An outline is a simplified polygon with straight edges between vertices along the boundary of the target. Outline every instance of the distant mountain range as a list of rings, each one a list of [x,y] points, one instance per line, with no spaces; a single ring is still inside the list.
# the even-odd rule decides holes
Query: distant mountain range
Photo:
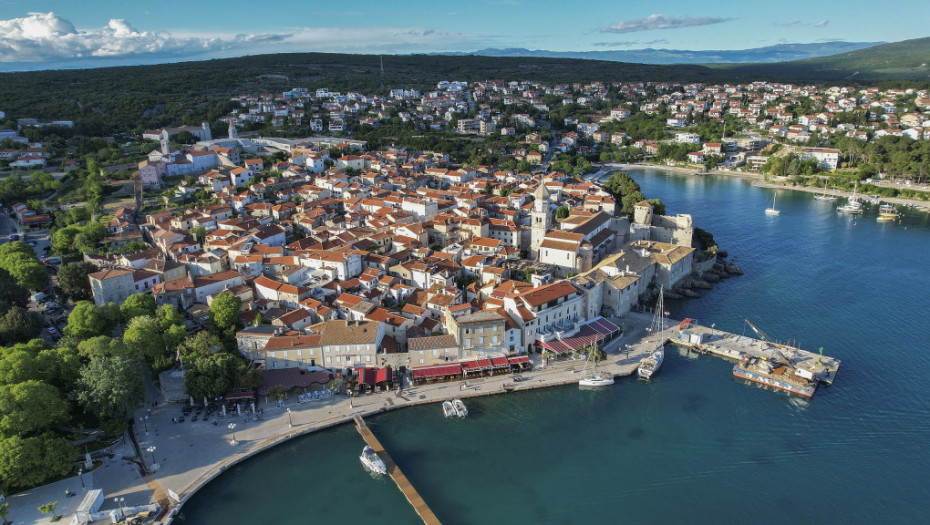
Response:
[[[523,48],[488,48],[472,52],[459,52],[431,53],[435,55],[454,56],[464,56],[471,55],[495,57],[527,57],[570,58],[646,64],[699,64],[722,63],[770,63],[799,60],[839,54],[871,47],[882,44],[884,42],[857,42],[832,41],[828,42],[803,44],[784,44],[741,50],[706,50],[702,51],[688,50],[655,49],[617,50],[567,52],[543,50],[531,50]]]

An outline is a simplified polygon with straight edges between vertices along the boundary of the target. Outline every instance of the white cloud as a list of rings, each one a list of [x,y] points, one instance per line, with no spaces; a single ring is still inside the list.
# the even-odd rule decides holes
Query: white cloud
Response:
[[[487,42],[488,38],[421,27],[305,27],[286,28],[287,34],[174,34],[166,32],[140,31],[125,20],[112,18],[104,28],[79,31],[67,20],[51,13],[31,13],[26,17],[0,21],[0,62],[49,62],[136,57],[150,62],[162,58],[194,57],[203,55],[228,56],[243,53],[324,51],[404,53],[408,52],[446,50]]]
[[[778,26],[785,27],[790,27],[798,25],[802,22],[799,18],[796,18],[786,23],[777,23],[774,25]]]
[[[816,24],[815,23],[815,27],[825,27],[829,22],[829,20],[825,19],[823,20],[822,20]]]
[[[628,47],[636,45],[641,46],[648,46],[660,44],[668,44],[668,39],[654,39],[656,40],[645,41],[633,40],[625,41],[603,42],[599,42],[593,43],[594,46],[605,47]]]
[[[602,30],[602,32],[617,33],[625,33],[663,29],[669,29],[687,27],[708,25],[720,23],[732,20],[734,18],[712,17],[671,17],[659,14],[653,14],[643,19],[633,19],[615,23]]]

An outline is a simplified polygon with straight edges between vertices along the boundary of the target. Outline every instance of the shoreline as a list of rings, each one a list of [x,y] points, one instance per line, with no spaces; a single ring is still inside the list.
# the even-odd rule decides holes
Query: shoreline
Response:
[[[605,163],[604,167],[612,170],[633,169],[652,169],[669,171],[694,176],[702,176],[711,175],[731,177],[752,181],[752,185],[761,188],[805,192],[819,195],[824,190],[811,186],[793,186],[783,182],[766,182],[762,174],[750,172],[743,172],[727,169],[717,169],[706,172],[690,168],[678,166],[671,166],[643,163]],[[910,206],[922,212],[930,212],[930,201],[904,197],[888,197],[880,196],[878,200],[887,203]],[[854,192],[834,189],[826,192],[830,195],[840,198],[850,198]]]
[[[156,470],[149,478],[161,487],[171,483],[170,477],[188,478],[197,475],[176,492],[180,499],[171,499],[163,523],[170,524],[192,497],[212,481],[235,465],[294,438],[348,423],[354,424],[354,416],[368,417],[408,407],[439,403],[457,398],[465,399],[555,387],[577,385],[585,361],[578,359],[550,363],[540,367],[534,364],[534,368],[520,374],[527,380],[515,384],[513,391],[505,391],[501,385],[513,382],[513,373],[469,380],[408,386],[399,396],[390,391],[353,398],[330,398],[328,406],[318,402],[293,403],[285,407],[270,407],[266,409],[266,420],[249,430],[237,431],[239,444],[254,441],[247,449],[233,452],[217,459],[202,470],[194,469],[170,475]],[[624,334],[604,347],[609,359],[598,365],[598,371],[611,373],[615,378],[634,376],[642,357],[649,353],[651,341],[646,330],[651,321],[651,316],[632,313],[627,314]],[[296,421],[315,409],[336,408],[339,414],[306,422]],[[225,446],[229,446],[227,434],[224,430],[221,438]],[[258,439],[248,439],[248,434],[263,433]],[[175,411],[179,405],[173,405],[170,410]],[[225,421],[218,426],[225,428]],[[204,442],[204,449],[211,446]],[[623,348],[628,348],[624,356]],[[291,426],[291,416],[295,420]]]

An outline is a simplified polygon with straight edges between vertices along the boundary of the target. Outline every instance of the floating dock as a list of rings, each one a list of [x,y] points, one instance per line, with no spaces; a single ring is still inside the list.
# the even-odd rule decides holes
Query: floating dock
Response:
[[[440,521],[438,519],[415,489],[368,427],[361,416],[356,415],[354,418],[357,430],[368,445],[379,455],[386,465],[388,474],[394,481],[400,490],[426,525],[439,525]]]
[[[683,322],[679,324],[678,335],[671,337],[670,342],[676,345],[698,353],[714,355],[732,361],[739,362],[745,357],[750,356],[776,363],[787,361],[790,366],[816,379],[815,383],[831,385],[835,380],[841,361],[835,358],[825,356],[788,345],[753,338],[721,331],[691,323],[685,328],[681,326],[687,323]]]

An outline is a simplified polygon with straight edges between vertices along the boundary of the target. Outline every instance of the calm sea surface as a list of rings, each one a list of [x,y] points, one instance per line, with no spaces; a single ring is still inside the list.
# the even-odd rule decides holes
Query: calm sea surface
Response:
[[[690,359],[669,346],[663,371],[649,384],[623,379],[604,392],[567,387],[470,400],[467,421],[445,421],[438,406],[415,407],[371,418],[368,423],[443,523],[454,524],[519,523],[927,523],[930,518],[930,297],[930,224],[925,214],[906,214],[901,224],[877,224],[875,206],[858,219],[836,213],[836,203],[817,202],[810,193],[779,191],[777,218],[764,215],[774,193],[738,179],[673,175],[659,170],[633,170],[646,196],[662,198],[671,213],[691,213],[695,225],[709,230],[746,273],[720,283],[702,298],[671,302],[671,318],[690,317],[741,334],[747,317],[776,339],[796,339],[804,349],[823,347],[826,354],[844,361],[836,382],[806,401],[732,380],[732,365],[717,358]],[[390,479],[372,479],[357,460],[364,441],[348,425],[294,440],[240,464],[200,491],[183,509],[181,523],[201,524],[418,523],[416,515]]]

